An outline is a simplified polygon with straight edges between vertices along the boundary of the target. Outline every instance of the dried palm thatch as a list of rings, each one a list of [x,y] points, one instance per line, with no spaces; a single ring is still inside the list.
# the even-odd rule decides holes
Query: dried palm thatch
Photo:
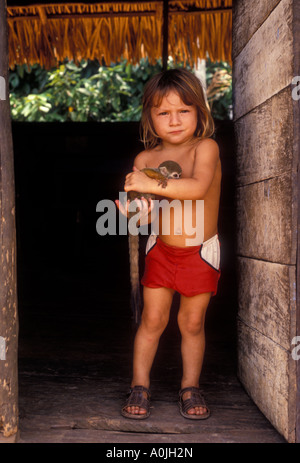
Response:
[[[131,1],[126,2],[72,3],[54,3],[23,6],[7,6],[7,13],[9,36],[9,64],[12,69],[18,64],[33,64],[38,62],[47,69],[57,65],[66,58],[79,62],[83,59],[97,59],[108,64],[124,58],[133,63],[137,63],[143,57],[147,56],[151,64],[162,56],[163,1],[141,2]],[[168,51],[175,61],[182,61],[191,65],[196,64],[199,58],[205,58],[207,53],[213,61],[218,60],[231,61],[231,44],[232,0],[220,0],[174,1],[170,0],[169,4]]]
[[[169,51],[176,61],[182,61],[189,64],[197,64],[198,59],[205,59],[207,53],[212,61],[227,61],[232,64],[231,58],[232,44],[232,0],[199,0],[191,2],[187,0],[185,1],[170,1],[169,38]]]

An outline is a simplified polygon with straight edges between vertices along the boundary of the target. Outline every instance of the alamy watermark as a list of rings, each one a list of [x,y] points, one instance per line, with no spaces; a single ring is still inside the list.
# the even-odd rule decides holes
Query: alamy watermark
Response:
[[[0,360],[6,360],[6,342],[4,337],[0,336]]]
[[[292,339],[291,343],[293,347],[295,345],[291,352],[292,358],[297,361],[300,360],[300,336],[296,336]],[[300,76],[294,76],[292,80],[291,84],[296,86],[292,89],[292,98],[295,102],[300,100]]]
[[[0,100],[6,100],[6,82],[3,76],[0,76]]]
[[[292,96],[293,100],[298,101],[300,98],[300,76],[294,76],[292,80],[292,84],[296,86],[292,89]]]
[[[300,359],[300,336],[295,336],[292,340],[292,345],[296,345],[292,350],[291,355],[292,353],[292,358],[297,361]]]
[[[186,239],[186,245],[189,246],[197,245],[203,242],[204,236],[204,200],[175,200],[169,201],[163,198],[162,200],[152,200],[151,220],[150,224],[151,228],[151,234],[159,235],[159,211],[162,210],[161,221],[161,233],[164,235],[170,235],[171,209],[174,209],[174,235],[180,235],[184,234],[194,238]],[[120,212],[117,214],[118,209],[113,200],[105,199],[98,202],[96,208],[96,212],[103,212],[96,223],[96,230],[99,235],[117,235],[117,217],[118,219],[118,235],[127,235],[128,232],[133,235],[149,235],[148,224],[139,225],[140,219],[142,223],[143,213],[140,209],[141,202],[132,201],[129,206],[128,210],[135,214],[127,220],[127,217]],[[119,192],[119,202],[125,207],[127,200],[127,192]]]

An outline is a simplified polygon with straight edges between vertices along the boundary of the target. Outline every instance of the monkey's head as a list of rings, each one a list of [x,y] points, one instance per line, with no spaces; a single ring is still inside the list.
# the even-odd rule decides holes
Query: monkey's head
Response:
[[[177,179],[181,177],[182,171],[182,170],[179,164],[174,161],[169,160],[171,161],[165,161],[159,165],[158,169],[161,173],[163,175],[167,178]]]

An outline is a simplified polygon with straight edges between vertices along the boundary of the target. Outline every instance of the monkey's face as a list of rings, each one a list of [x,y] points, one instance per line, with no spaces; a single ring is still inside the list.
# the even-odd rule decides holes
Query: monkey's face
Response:
[[[169,174],[169,178],[176,179],[180,178],[180,174],[177,172],[171,172],[173,173]]]
[[[166,162],[161,163],[158,169],[166,178],[177,179],[181,177],[182,170],[179,164],[174,161],[164,161]]]

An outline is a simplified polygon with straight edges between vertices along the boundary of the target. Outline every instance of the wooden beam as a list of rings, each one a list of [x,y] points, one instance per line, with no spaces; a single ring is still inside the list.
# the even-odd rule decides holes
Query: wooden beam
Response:
[[[64,0],[56,2],[47,2],[37,1],[39,2],[19,0],[13,1],[7,0],[7,4],[8,8],[11,7],[27,7],[31,6],[35,7],[39,6],[40,7],[57,7],[57,5],[64,5],[69,6],[75,4],[81,5],[98,4],[106,4],[125,3],[131,5],[135,5],[141,3],[151,3],[151,5],[162,4],[163,0],[153,0],[155,1],[147,0],[129,0],[125,2],[122,0],[118,1],[114,0],[90,0],[84,1]]]
[[[2,88],[0,100],[0,226],[0,307],[0,333],[2,344],[2,353],[0,361],[0,432],[5,437],[10,437],[16,435],[18,430],[18,371],[17,367],[18,353],[18,327],[17,304],[16,275],[16,244],[15,211],[14,166],[8,86],[8,44],[6,14],[6,1],[0,1],[0,84]]]
[[[145,10],[143,11],[115,12],[114,11],[97,13],[80,13],[52,14],[47,17],[47,20],[72,19],[84,19],[89,18],[93,19],[99,18],[103,18],[128,17],[151,16],[157,16],[157,10]],[[220,8],[205,9],[195,8],[190,8],[187,10],[177,10],[169,11],[168,0],[163,0],[163,15],[164,23],[167,24],[168,22],[169,15],[196,15],[219,14],[228,12],[232,10],[232,7]],[[8,21],[29,20],[37,20],[41,19],[40,15],[28,15],[12,16],[8,15]],[[42,10],[46,7],[42,5],[37,7]],[[155,3],[159,4],[162,2],[157,2]]]
[[[209,9],[197,8],[190,8],[186,10],[179,10],[169,11],[170,16],[171,15],[191,15],[189,14],[196,15],[214,14],[225,13],[231,11],[232,11],[232,7],[225,7],[223,8],[213,8]]]
[[[93,0],[86,1],[82,1],[74,2],[74,0],[57,2],[55,3],[51,2],[47,2],[43,3],[44,2],[24,1],[7,1],[8,7],[28,6],[32,6],[36,7],[38,6],[46,8],[48,7],[57,6],[57,4],[65,5],[74,4],[74,3],[86,5],[89,4],[106,4],[123,3],[122,1],[118,2],[115,0],[99,0],[91,1]],[[144,3],[151,3],[151,5],[161,5],[165,0],[153,0],[155,1],[147,0],[128,0],[125,4],[134,5]],[[216,8],[209,9],[193,7],[188,7],[189,9],[185,11],[192,11],[192,9],[197,12],[198,11],[204,11],[210,12],[211,10],[218,11],[216,12],[223,10],[227,11],[232,9],[232,7]],[[195,0],[190,0],[191,4]]]
[[[81,14],[77,13],[63,14],[54,14],[47,17],[47,21],[55,20],[70,19],[92,19],[111,18],[113,19],[118,17],[123,18],[137,17],[148,16],[156,16],[157,12],[155,11],[135,11],[131,12],[114,12],[92,13],[85,13]],[[16,21],[37,20],[41,20],[40,15],[27,15],[25,16],[8,16],[8,21]]]
[[[169,22],[169,4],[168,0],[164,0],[163,3],[163,16],[162,35],[163,41],[162,58],[163,70],[167,70],[168,54],[168,42],[169,42],[168,38],[169,30],[168,32]]]

